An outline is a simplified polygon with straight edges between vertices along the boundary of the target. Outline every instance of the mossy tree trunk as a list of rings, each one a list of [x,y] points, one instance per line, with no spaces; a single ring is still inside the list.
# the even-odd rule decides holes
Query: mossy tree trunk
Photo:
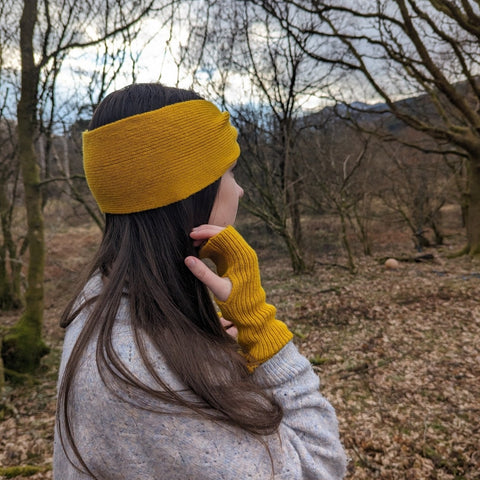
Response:
[[[36,112],[39,70],[34,61],[33,40],[34,30],[37,18],[37,0],[24,0],[20,26],[21,74],[21,96],[17,106],[18,136],[18,153],[24,186],[27,217],[27,235],[29,254],[27,281],[27,288],[25,296],[25,310],[19,321],[4,338],[2,352],[6,368],[23,373],[32,372],[38,365],[41,358],[48,350],[42,339],[44,291],[43,287],[45,251],[44,228],[39,170],[34,147],[34,139],[36,128]]]

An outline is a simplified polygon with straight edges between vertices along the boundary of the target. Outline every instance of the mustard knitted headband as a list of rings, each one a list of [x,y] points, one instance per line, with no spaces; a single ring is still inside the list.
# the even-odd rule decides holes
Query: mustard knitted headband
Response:
[[[192,100],[175,104],[120,120],[83,133],[83,155],[85,172],[88,184],[102,212],[120,214],[137,212],[167,205],[184,199],[206,187],[221,177],[238,158],[240,151],[237,141],[237,130],[229,123],[229,113],[218,110],[216,106],[206,100]]]

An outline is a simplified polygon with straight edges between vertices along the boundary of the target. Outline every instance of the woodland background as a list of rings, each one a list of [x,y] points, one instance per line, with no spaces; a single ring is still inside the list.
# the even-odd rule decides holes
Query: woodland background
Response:
[[[245,191],[238,227],[259,253],[265,287],[272,302],[295,333],[295,341],[320,374],[324,393],[337,409],[343,440],[351,459],[348,479],[480,479],[480,435],[478,423],[480,392],[480,310],[477,304],[480,291],[480,93],[479,70],[480,8],[477,1],[411,1],[328,2],[192,0],[94,0],[82,2],[41,0],[0,1],[0,349],[0,476],[50,478],[56,377],[62,341],[58,320],[79,275],[100,238],[103,219],[86,188],[81,159],[81,136],[97,103],[110,91],[138,81],[157,81],[195,90],[230,112],[243,151],[236,174]],[[398,260],[392,269],[385,265],[388,257]]]

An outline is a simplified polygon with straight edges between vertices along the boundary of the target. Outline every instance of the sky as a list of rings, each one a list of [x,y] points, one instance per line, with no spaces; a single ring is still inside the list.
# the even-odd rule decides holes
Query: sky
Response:
[[[135,78],[132,74],[132,62],[130,56],[126,56],[121,73],[108,89],[109,92],[133,82],[151,82],[160,81],[167,85],[190,88],[192,84],[192,74],[176,64],[173,58],[178,58],[182,45],[187,48],[188,30],[185,18],[174,24],[172,30],[163,26],[159,17],[145,20],[138,36],[134,41],[131,49],[138,62]],[[58,80],[59,108],[65,105],[65,119],[69,119],[67,102],[86,89],[92,77],[92,72],[99,69],[96,63],[97,51],[93,48],[85,50],[73,50],[65,60]],[[337,77],[333,76],[328,89],[333,96],[346,102],[355,101],[374,103],[382,100],[377,96],[375,97],[364,78],[359,75],[348,75],[344,73]],[[249,103],[260,101],[259,97],[251,96],[252,89],[248,77],[237,73],[230,73],[227,94],[231,104],[245,100]],[[320,90],[318,95],[302,96],[299,102],[305,110],[319,109],[330,103]],[[207,97],[213,93],[207,89],[208,75],[205,71],[198,71],[196,88]],[[18,56],[7,52],[5,65],[11,68],[18,68]],[[106,42],[110,51],[116,50],[119,40]],[[262,25],[258,22],[255,26],[256,34],[262,35]],[[4,82],[0,82],[0,94],[9,86]],[[86,28],[86,33],[95,36],[93,26]],[[417,93],[405,89],[401,96],[406,96]],[[394,86],[393,82],[387,77],[383,84]],[[216,77],[220,76],[220,72],[214,70],[209,73]],[[369,33],[373,27],[367,25],[364,33]],[[186,12],[179,11],[180,15],[185,17]],[[12,100],[12,112],[16,101]],[[196,18],[201,26],[201,19]],[[379,70],[379,75],[386,75]]]

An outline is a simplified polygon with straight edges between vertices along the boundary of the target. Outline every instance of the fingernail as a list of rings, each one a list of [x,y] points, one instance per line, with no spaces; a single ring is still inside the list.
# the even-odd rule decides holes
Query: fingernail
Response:
[[[185,259],[185,263],[187,267],[193,267],[195,263],[195,259],[192,257],[188,257]]]

